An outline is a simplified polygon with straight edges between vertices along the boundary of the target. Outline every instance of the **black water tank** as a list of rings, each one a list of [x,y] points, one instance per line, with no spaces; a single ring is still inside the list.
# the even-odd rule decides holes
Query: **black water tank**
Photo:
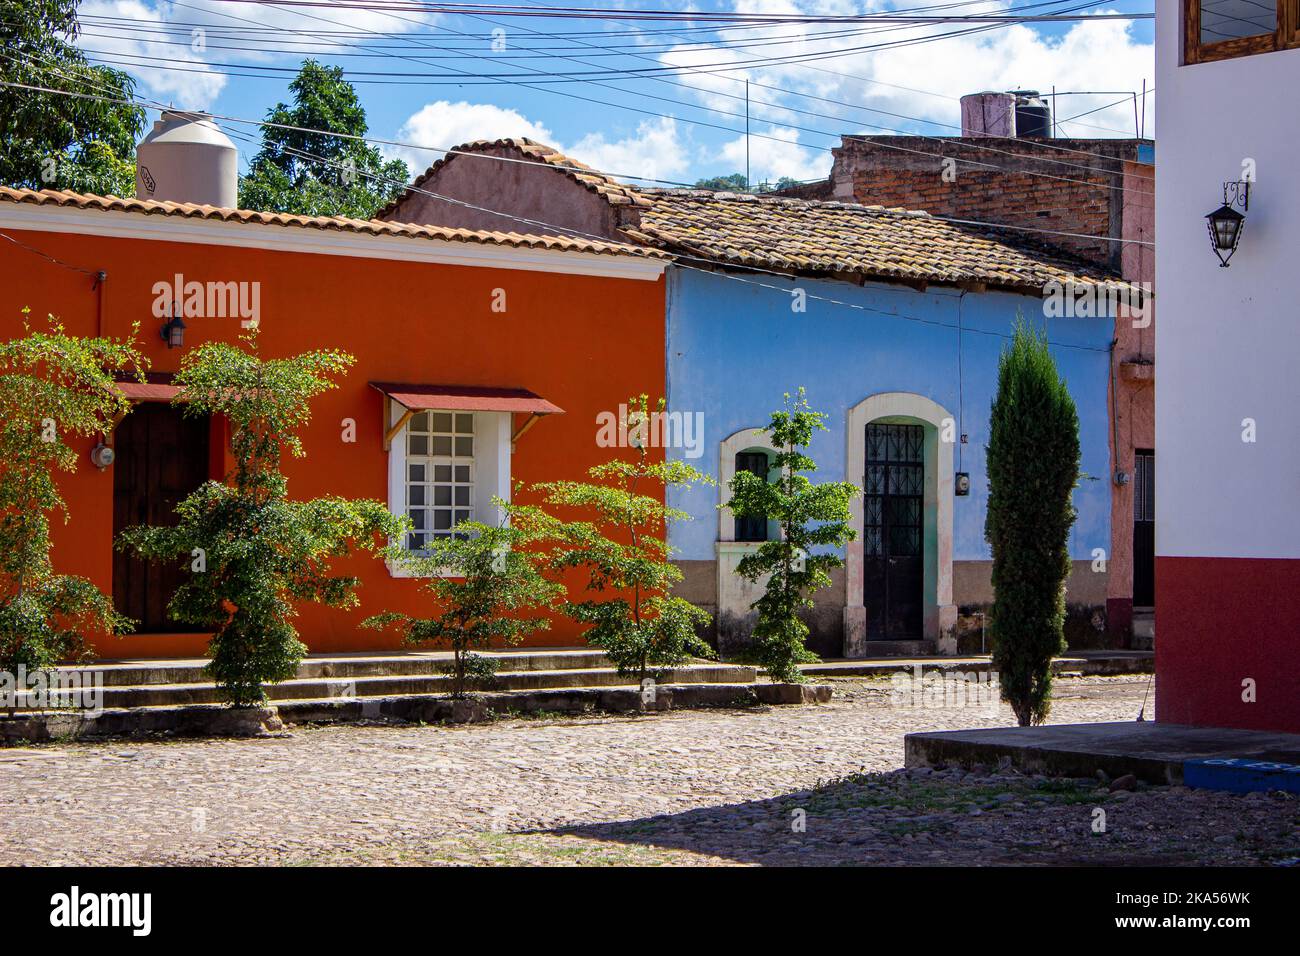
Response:
[[[1015,114],[1017,138],[1050,138],[1052,134],[1051,109],[1035,90],[1011,91],[1016,98]]]

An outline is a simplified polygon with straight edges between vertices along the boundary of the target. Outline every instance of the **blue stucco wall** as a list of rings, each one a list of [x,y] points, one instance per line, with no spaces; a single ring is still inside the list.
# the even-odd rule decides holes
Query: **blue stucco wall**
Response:
[[[827,414],[828,431],[819,433],[809,451],[819,465],[817,479],[863,481],[860,461],[845,475],[846,411],[871,394],[892,391],[916,392],[946,407],[970,438],[954,452],[955,469],[971,473],[971,494],[954,501],[954,561],[990,558],[983,534],[987,489],[984,453],[999,354],[1019,312],[1040,326],[1045,322],[1038,298],[997,292],[969,293],[933,288],[923,292],[897,285],[798,280],[808,296],[804,314],[791,311],[793,281],[768,275],[739,279],[675,266],[668,271],[667,368],[669,410],[703,414],[703,455],[693,459],[680,447],[668,452],[717,478],[719,443],[740,429],[764,426],[784,393],[805,386],[811,407]],[[1110,551],[1110,516],[1107,390],[1112,319],[1064,318],[1046,321],[1058,365],[1078,406],[1085,478],[1074,494],[1079,516],[1069,543],[1073,559],[1091,559],[1094,547]],[[669,502],[695,518],[672,526],[669,539],[681,560],[713,560],[719,496],[716,487],[670,492]],[[962,327],[961,388],[958,392],[958,314]],[[862,309],[817,300],[822,295]]]

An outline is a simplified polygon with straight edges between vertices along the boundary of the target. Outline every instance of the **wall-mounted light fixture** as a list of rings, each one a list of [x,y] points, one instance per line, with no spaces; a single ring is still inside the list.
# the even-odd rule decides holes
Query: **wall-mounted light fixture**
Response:
[[[1244,224],[1245,216],[1232,207],[1240,206],[1243,211],[1248,211],[1250,185],[1249,181],[1233,181],[1223,183],[1223,205],[1206,216],[1213,247],[1222,267],[1228,267],[1228,261],[1236,250],[1239,243]]]
[[[968,496],[970,492],[970,478],[969,473],[963,472],[957,472],[955,475],[954,492],[956,496]]]
[[[112,446],[104,443],[100,442],[91,450],[90,457],[93,464],[102,471],[112,465],[115,460],[115,452]]]
[[[186,326],[180,317],[178,311],[171,319],[161,327],[161,336],[169,349],[179,348],[183,346],[184,334]]]

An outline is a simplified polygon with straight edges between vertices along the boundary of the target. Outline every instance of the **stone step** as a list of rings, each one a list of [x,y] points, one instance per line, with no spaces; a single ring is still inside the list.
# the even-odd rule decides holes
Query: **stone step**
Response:
[[[451,677],[439,672],[357,677],[316,677],[295,679],[265,686],[268,698],[274,702],[309,699],[369,698],[449,693]],[[476,686],[481,692],[610,687],[637,687],[635,679],[619,675],[613,668],[566,669],[499,672],[495,677]],[[103,690],[103,707],[108,708],[160,707],[220,703],[222,699],[215,684],[205,681],[168,684],[150,684],[130,686],[106,685]],[[662,671],[657,683],[691,684],[754,683],[757,671],[752,667],[724,664],[699,663]]]
[[[298,679],[355,678],[369,677],[431,675],[440,674],[451,659],[451,652],[407,652],[409,653],[313,655],[305,658],[299,666],[297,674]],[[95,670],[102,673],[104,686],[132,686],[195,684],[211,683],[204,673],[205,659],[190,660],[114,661],[95,662],[79,667],[62,667],[57,670]],[[479,652],[485,656],[499,659],[501,670],[511,672],[573,670],[607,667],[609,663],[603,651],[594,647]]]

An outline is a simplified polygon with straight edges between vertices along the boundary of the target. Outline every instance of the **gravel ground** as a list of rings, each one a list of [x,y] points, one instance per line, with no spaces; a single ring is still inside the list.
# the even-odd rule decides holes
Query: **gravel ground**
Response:
[[[820,706],[674,712],[647,716],[522,719],[453,727],[345,725],[296,729],[286,737],[258,740],[177,740],[142,743],[74,744],[0,750],[0,864],[686,864],[1282,864],[1300,861],[1300,801],[1280,795],[1237,796],[1162,787],[1110,793],[1092,781],[900,770],[904,732],[1007,725],[1011,712],[980,707],[933,709],[896,706],[885,682],[834,680],[836,699]],[[1133,719],[1147,689],[1147,677],[1060,679],[1052,719],[1061,723]],[[1102,810],[1106,831],[1094,832]]]

